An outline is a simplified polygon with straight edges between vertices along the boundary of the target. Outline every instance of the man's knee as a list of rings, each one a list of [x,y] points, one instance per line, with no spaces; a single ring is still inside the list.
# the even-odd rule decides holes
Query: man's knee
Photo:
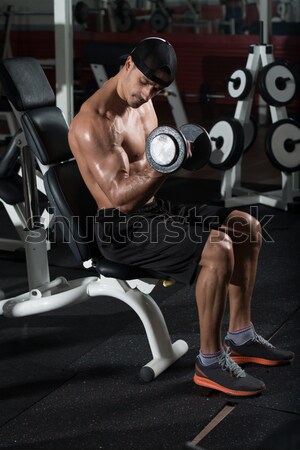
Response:
[[[224,273],[229,276],[232,274],[234,266],[234,261],[233,244],[231,239],[228,234],[221,231],[216,230],[212,230],[206,243],[204,248],[200,262],[200,266],[209,266]]]
[[[250,236],[250,242],[259,246],[260,248],[262,244],[262,228],[260,222],[254,217],[249,214],[248,215],[249,220]]]
[[[256,246],[261,247],[262,241],[262,228],[260,222],[253,216],[245,212],[237,210],[235,210],[229,214],[224,225],[228,228],[231,237],[232,237],[233,242],[234,240],[247,242]]]

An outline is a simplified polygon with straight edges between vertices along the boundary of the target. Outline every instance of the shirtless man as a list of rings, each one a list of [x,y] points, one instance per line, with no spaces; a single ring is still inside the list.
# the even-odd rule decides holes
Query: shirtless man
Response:
[[[159,125],[151,99],[175,79],[177,61],[175,51],[170,43],[160,38],[152,37],[140,41],[128,57],[122,69],[84,103],[70,126],[69,143],[84,180],[97,203],[96,232],[98,244],[102,254],[111,260],[153,269],[179,282],[187,284],[195,283],[195,294],[199,314],[200,336],[200,350],[196,360],[194,379],[196,384],[238,396],[259,394],[265,387],[263,382],[247,374],[238,364],[249,362],[267,365],[278,365],[292,361],[294,354],[288,351],[278,350],[256,333],[251,320],[251,302],[262,238],[260,224],[255,218],[244,212],[206,205],[199,206],[175,205],[157,198],[156,194],[168,175],[156,172],[148,163],[145,156],[145,142],[150,132]],[[229,329],[223,345],[222,324],[227,295],[230,303],[230,316]]]

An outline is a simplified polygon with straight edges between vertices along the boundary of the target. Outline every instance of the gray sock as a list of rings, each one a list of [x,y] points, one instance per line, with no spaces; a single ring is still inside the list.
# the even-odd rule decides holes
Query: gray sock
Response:
[[[212,354],[205,354],[200,350],[198,357],[202,365],[207,366],[211,365],[217,362],[218,362],[219,357],[224,353],[224,349]]]
[[[254,338],[254,328],[252,324],[249,325],[249,326],[239,330],[232,332],[227,332],[227,338],[234,342],[235,345],[242,345],[246,343],[248,341]]]

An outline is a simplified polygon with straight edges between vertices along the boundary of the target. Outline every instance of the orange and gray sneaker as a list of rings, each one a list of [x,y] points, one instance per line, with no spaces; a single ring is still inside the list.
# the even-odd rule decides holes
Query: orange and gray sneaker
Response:
[[[242,345],[237,345],[226,336],[224,341],[225,343],[224,347],[230,351],[231,357],[237,364],[253,363],[270,366],[282,365],[292,362],[295,356],[293,352],[278,349],[254,331],[254,337]]]
[[[233,396],[251,396],[259,394],[266,388],[264,382],[249,375],[236,363],[231,359],[229,351],[227,350],[220,355],[217,362],[207,366],[202,364],[199,356],[197,357],[195,366],[194,381],[196,385],[220,391]]]

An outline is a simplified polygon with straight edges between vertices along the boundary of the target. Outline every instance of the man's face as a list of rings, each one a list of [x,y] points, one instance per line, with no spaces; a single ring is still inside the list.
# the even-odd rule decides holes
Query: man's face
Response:
[[[148,101],[164,89],[164,87],[148,78],[133,64],[130,71],[128,73],[128,77],[126,86],[127,92],[127,104],[133,108],[137,108]],[[156,77],[167,83],[171,82],[171,77],[166,71],[162,70],[158,70],[153,73]]]

